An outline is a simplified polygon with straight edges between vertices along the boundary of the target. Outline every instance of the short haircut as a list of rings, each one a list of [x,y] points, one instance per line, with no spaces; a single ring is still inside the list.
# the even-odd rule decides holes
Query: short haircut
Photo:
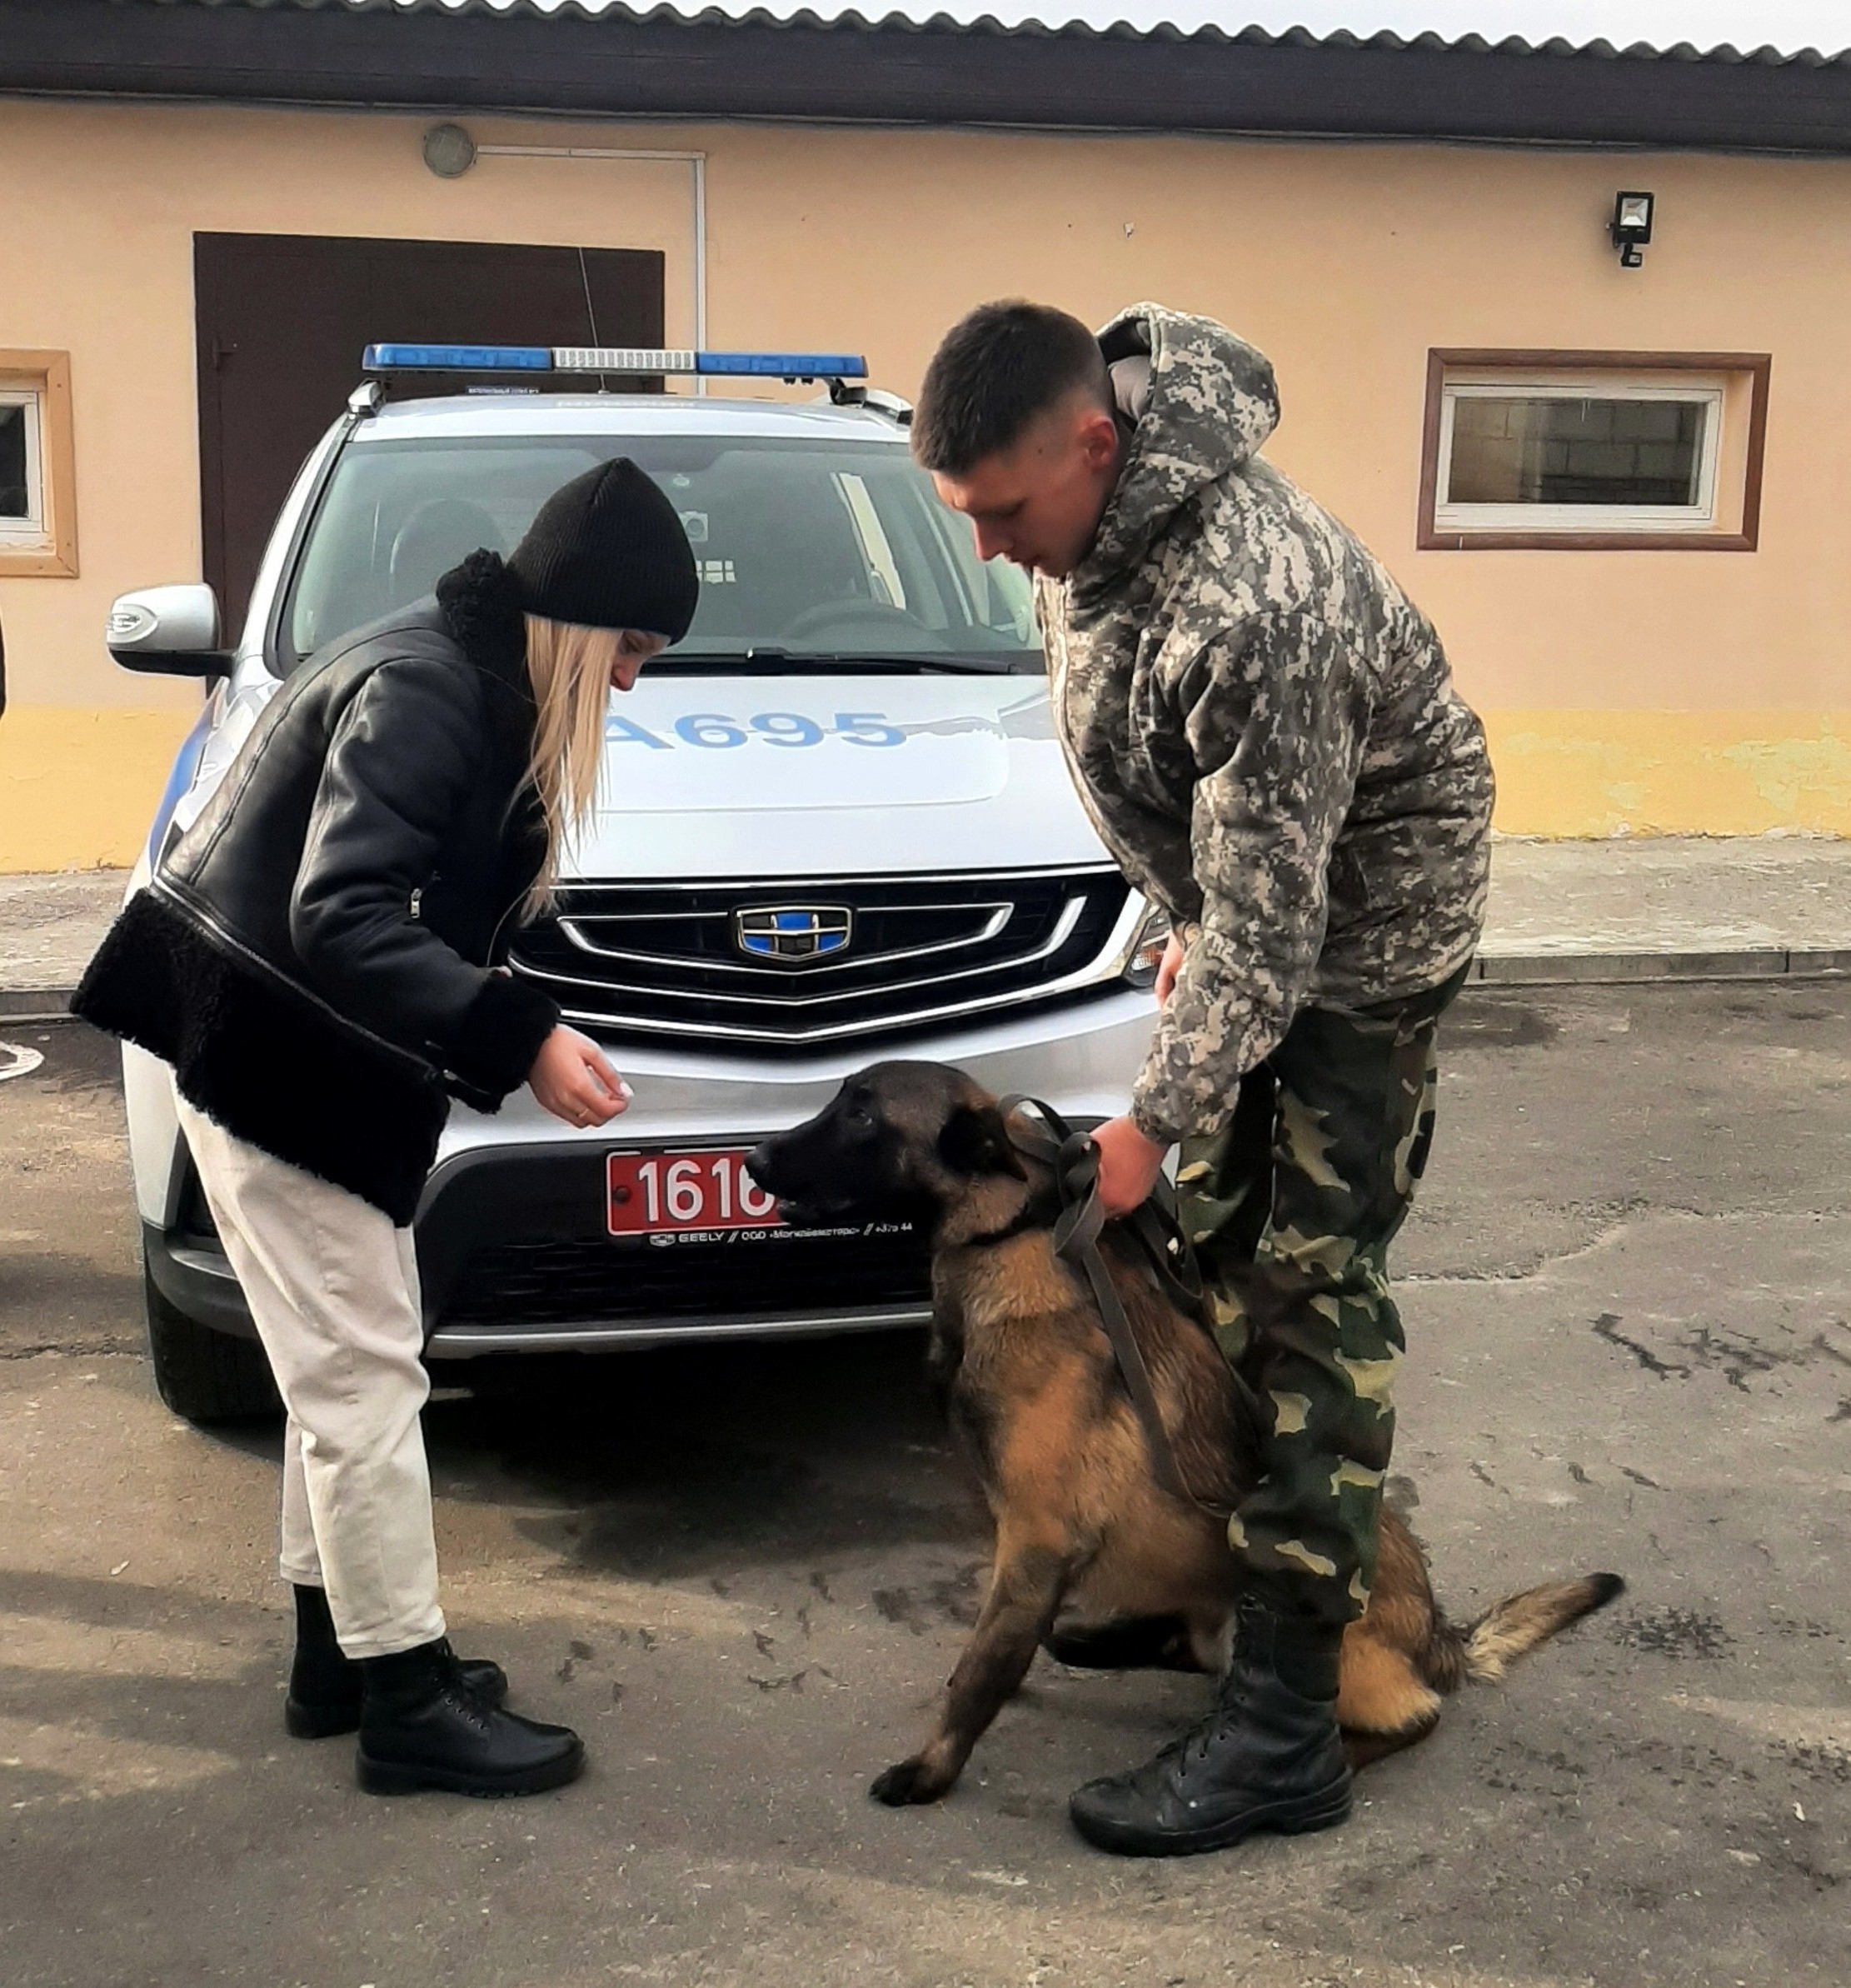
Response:
[[[928,367],[911,427],[914,457],[926,471],[961,477],[980,461],[1015,446],[1034,422],[1079,387],[1093,390],[1103,410],[1111,407],[1110,378],[1097,338],[1081,321],[1059,309],[1018,300],[988,302],[970,312],[945,335]]]

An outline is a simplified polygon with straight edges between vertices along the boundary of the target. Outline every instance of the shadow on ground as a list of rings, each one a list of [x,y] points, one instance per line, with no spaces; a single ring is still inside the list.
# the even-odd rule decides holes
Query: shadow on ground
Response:
[[[516,1501],[542,1508],[519,1521],[526,1536],[583,1566],[643,1579],[678,1578],[917,1544],[983,1541],[986,1521],[966,1471],[950,1450],[938,1402],[925,1376],[923,1334],[906,1333],[779,1346],[698,1347],[606,1359],[553,1358],[471,1364],[468,1395],[452,1395],[448,1366],[437,1370],[441,1392],[426,1416],[434,1468],[446,1496]]]

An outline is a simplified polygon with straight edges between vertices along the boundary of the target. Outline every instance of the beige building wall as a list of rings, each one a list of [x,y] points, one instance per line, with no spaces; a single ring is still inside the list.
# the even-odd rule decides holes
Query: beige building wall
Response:
[[[756,126],[672,127],[469,119],[478,142],[698,150],[707,156],[709,343],[865,349],[878,382],[910,392],[941,329],[969,304],[1001,293],[1038,296],[1096,320],[1142,297],[1221,317],[1277,362],[1286,412],[1270,455],[1370,542],[1440,626],[1464,692],[1488,717],[1500,767],[1503,828],[1543,835],[1851,830],[1851,571],[1843,547],[1851,395],[1841,327],[1851,319],[1851,163],[1440,147]],[[100,643],[108,601],[127,586],[198,577],[200,562],[192,277],[195,230],[416,237],[658,248],[666,253],[670,337],[693,337],[692,175],[683,163],[485,157],[460,181],[435,179],[419,157],[424,118],[277,111],[0,102],[0,347],[68,350],[75,409],[79,576],[0,578],[12,707],[0,723],[0,871],[127,861],[140,839],[197,690],[116,671]],[[1757,553],[1414,551],[1426,359],[1434,346],[1773,352],[1762,546]],[[1621,272],[1602,228],[1620,183],[1659,195],[1659,233],[1643,272]]]

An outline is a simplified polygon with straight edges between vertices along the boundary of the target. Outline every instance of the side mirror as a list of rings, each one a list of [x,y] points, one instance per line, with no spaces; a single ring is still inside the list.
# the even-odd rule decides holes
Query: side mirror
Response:
[[[118,665],[136,672],[206,677],[229,674],[233,655],[219,646],[220,622],[217,597],[209,585],[193,583],[141,589],[117,597],[109,614],[106,640],[111,656]]]

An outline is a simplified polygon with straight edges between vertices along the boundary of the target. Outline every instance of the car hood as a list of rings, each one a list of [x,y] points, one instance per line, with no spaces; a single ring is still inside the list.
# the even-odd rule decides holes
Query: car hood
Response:
[[[612,701],[596,816],[562,865],[565,876],[584,880],[866,875],[1077,865],[1109,860],[1075,795],[1054,731],[1045,682],[1031,676],[851,674],[818,676],[656,676]]]

